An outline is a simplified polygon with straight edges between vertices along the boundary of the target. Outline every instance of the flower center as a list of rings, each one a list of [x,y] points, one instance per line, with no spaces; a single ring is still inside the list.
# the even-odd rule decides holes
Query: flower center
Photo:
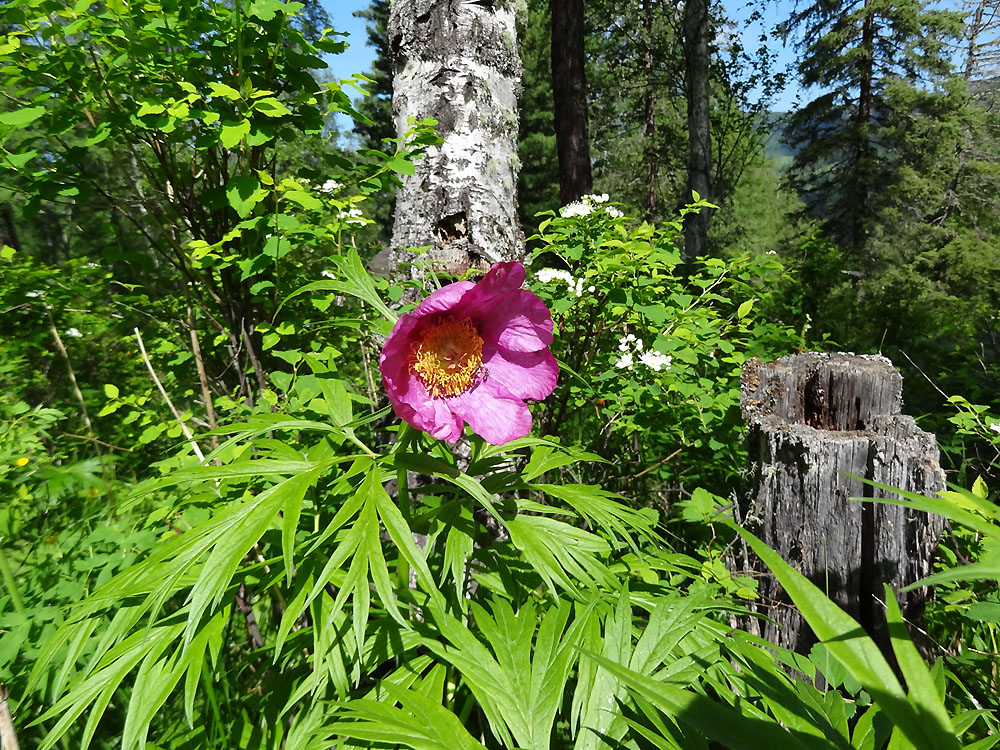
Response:
[[[482,368],[482,348],[483,342],[471,320],[466,318],[459,322],[449,317],[426,328],[421,339],[413,343],[410,352],[410,370],[417,375],[432,398],[447,397],[460,395],[474,385],[477,376]]]

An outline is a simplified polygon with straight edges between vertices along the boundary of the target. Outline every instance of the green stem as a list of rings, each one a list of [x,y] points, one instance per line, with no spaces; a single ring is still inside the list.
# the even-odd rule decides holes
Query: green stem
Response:
[[[3,579],[5,588],[7,589],[11,597],[12,603],[15,610],[18,614],[26,615],[26,610],[19,594],[13,574],[3,549],[0,545],[0,575]]]
[[[203,661],[201,673],[202,680],[215,724],[213,735],[216,737],[224,737],[226,734],[223,724],[218,701],[214,688],[212,675],[209,669],[207,662]]]
[[[408,529],[411,521],[411,507],[408,483],[407,469],[397,466],[396,472],[397,486],[397,505]],[[410,583],[410,567],[401,549],[397,549],[397,564],[396,568],[398,585],[402,591],[408,590]],[[405,452],[416,435],[416,431],[407,424],[403,423],[398,433],[397,440],[392,452],[397,455]]]
[[[4,584],[10,595],[14,609],[17,613],[23,616],[27,614],[23,602],[20,597],[14,576],[2,546],[0,546],[0,577],[2,577]],[[60,735],[58,741],[60,746],[65,750],[69,750],[69,745],[68,741],[64,735]],[[49,735],[49,731],[45,723],[38,722],[38,725],[45,735]]]

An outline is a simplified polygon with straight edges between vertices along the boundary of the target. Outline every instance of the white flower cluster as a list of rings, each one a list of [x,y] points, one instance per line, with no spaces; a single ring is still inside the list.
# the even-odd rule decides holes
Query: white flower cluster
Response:
[[[575,279],[568,271],[550,268],[544,268],[539,270],[536,275],[539,280],[544,283],[550,283],[557,279],[566,283],[572,293],[578,297],[582,296],[584,289],[584,278]],[[595,291],[596,287],[592,285],[587,287],[587,291],[591,293]]]
[[[328,194],[333,192],[342,188],[343,184],[333,179],[329,179],[322,184],[318,189],[320,192]]]
[[[605,194],[583,195],[580,200],[569,204],[560,209],[560,214],[563,218],[578,217],[583,217],[590,214],[601,204],[606,203],[609,199],[609,194]],[[612,206],[607,206],[602,209],[605,213],[614,218],[623,218],[624,214],[618,209]]]
[[[650,350],[644,351],[644,342],[633,334],[628,334],[619,340],[619,349],[622,353],[614,366],[619,369],[632,370],[635,363],[636,355],[638,355],[638,361],[655,372],[659,372],[663,369],[670,369],[673,357]]]
[[[362,210],[358,208],[352,208],[347,211],[341,211],[337,216],[347,224],[357,224],[364,225],[368,221],[364,218]]]
[[[580,201],[571,203],[560,209],[560,214],[563,218],[578,217],[588,216],[592,211],[592,207],[586,203]]]
[[[65,331],[65,335],[74,338],[82,338],[83,334],[75,327],[71,327]]]

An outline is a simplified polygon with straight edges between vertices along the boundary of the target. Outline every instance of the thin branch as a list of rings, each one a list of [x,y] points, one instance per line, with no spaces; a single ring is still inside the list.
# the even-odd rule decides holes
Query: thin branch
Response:
[[[116,505],[111,476],[98,440],[86,406],[86,402],[79,386],[68,352],[56,327],[52,314],[47,312],[49,325],[57,347],[65,363],[74,394],[81,407],[81,414],[89,435],[88,439],[92,444],[100,464],[103,478],[112,508]]]
[[[7,701],[8,692],[5,685],[0,684],[0,747],[3,750],[19,750],[19,746]]]
[[[194,453],[203,464],[205,460],[204,454],[196,442],[192,433],[173,404],[156,373],[151,363],[143,343],[139,329],[136,327],[134,331],[143,360],[154,382],[165,401],[181,428]]]

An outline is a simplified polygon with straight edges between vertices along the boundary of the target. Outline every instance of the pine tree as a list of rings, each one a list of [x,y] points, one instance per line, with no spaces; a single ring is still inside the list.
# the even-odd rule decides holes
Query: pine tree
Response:
[[[389,13],[389,0],[372,0],[368,8],[356,11],[354,15],[367,21],[367,45],[375,50],[375,54],[370,71],[364,75],[372,81],[366,88],[368,95],[358,103],[357,110],[371,121],[370,123],[356,122],[354,132],[360,137],[363,148],[382,150],[384,146],[383,139],[396,137],[396,128],[393,120],[391,103],[393,71],[392,60],[388,46],[387,29]]]
[[[791,178],[813,213],[824,220],[826,229],[852,259],[866,267],[873,259],[872,241],[879,232],[878,223],[915,188],[904,184],[906,176],[940,174],[939,154],[956,151],[955,135],[948,123],[955,110],[948,102],[950,67],[944,41],[958,34],[961,22],[955,13],[928,9],[921,0],[892,3],[881,0],[817,0],[791,16],[784,28],[786,35],[796,31],[801,39],[798,72],[803,85],[823,92],[791,117],[788,129],[789,142],[797,151]],[[916,131],[924,135],[923,145],[934,144],[930,152],[909,142]],[[933,192],[934,188],[926,184],[920,190]]]
[[[357,110],[371,122],[356,121],[353,132],[359,136],[362,148],[383,151],[387,149],[385,139],[396,138],[396,127],[392,112],[392,95],[393,65],[388,43],[387,29],[389,14],[389,0],[372,0],[368,8],[358,11],[354,15],[367,21],[367,45],[376,51],[370,71],[365,74],[371,81],[366,88],[368,95],[358,102]],[[378,200],[374,201],[374,218],[378,227],[378,240],[386,245],[391,235],[396,196],[396,186],[386,180],[383,185],[383,190]]]
[[[555,209],[559,204],[559,178],[553,110],[553,97],[551,67],[551,17],[548,0],[528,0],[527,12],[520,16],[518,30],[524,71],[519,123],[518,155],[521,166],[518,187],[518,206],[520,220],[528,235],[537,224],[536,214],[542,211]]]

